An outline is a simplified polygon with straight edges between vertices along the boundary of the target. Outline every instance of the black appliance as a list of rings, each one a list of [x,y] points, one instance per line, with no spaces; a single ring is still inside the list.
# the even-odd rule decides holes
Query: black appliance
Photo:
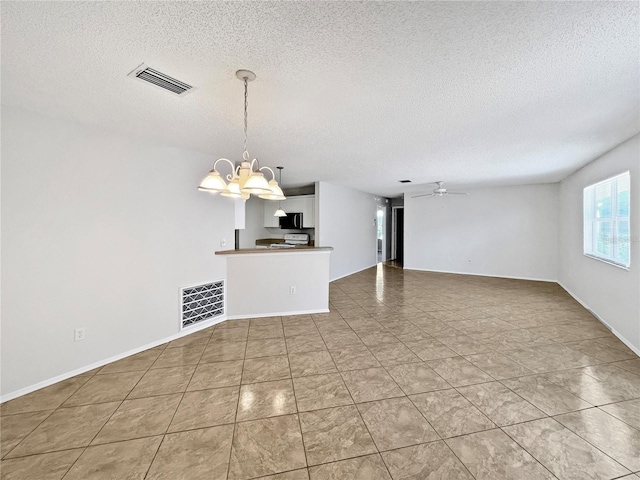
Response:
[[[303,229],[303,213],[287,213],[286,217],[279,217],[279,224],[281,229]]]

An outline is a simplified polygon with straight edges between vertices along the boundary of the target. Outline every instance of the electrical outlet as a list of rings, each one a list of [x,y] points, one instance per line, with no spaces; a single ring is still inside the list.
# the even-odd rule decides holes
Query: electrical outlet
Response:
[[[296,295],[296,288],[295,286],[291,286],[290,289],[290,294],[294,295],[295,293]]]
[[[83,326],[83,328],[78,328],[74,330],[74,340],[75,342],[84,340],[86,335],[86,330]]]
[[[221,238],[220,241],[220,245],[221,247],[225,247],[226,245],[226,238]]]

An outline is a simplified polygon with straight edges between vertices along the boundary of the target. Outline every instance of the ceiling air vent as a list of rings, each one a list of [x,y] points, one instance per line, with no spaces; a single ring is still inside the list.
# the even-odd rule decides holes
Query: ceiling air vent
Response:
[[[143,63],[128,74],[129,77],[143,81],[173,93],[179,96],[183,96],[196,89],[194,87],[156,70]]]

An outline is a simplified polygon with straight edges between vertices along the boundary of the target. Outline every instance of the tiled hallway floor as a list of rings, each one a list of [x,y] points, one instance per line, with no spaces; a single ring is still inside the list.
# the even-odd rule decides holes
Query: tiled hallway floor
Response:
[[[230,321],[2,404],[2,479],[75,480],[98,479],[313,479],[431,479],[638,479],[640,468],[640,359],[555,284],[416,272],[380,266],[331,283],[331,313]]]

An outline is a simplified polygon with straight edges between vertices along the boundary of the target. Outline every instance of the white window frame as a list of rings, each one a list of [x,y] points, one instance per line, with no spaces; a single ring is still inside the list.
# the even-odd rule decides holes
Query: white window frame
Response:
[[[629,260],[626,264],[620,257],[620,245],[626,243],[629,247],[630,238],[620,241],[617,235],[619,222],[626,221],[629,225],[629,236],[631,231],[630,221],[631,213],[629,210],[629,216],[618,216],[618,188],[626,176],[626,183],[630,185],[630,173],[627,171],[585,187],[583,191],[583,209],[584,219],[583,242],[583,254],[588,257],[628,270],[631,262],[630,253],[631,253],[629,248]],[[596,189],[606,184],[609,184],[611,201],[611,219],[599,220],[596,216]],[[607,255],[597,251],[597,225],[605,222],[610,224],[611,240],[611,255]]]

